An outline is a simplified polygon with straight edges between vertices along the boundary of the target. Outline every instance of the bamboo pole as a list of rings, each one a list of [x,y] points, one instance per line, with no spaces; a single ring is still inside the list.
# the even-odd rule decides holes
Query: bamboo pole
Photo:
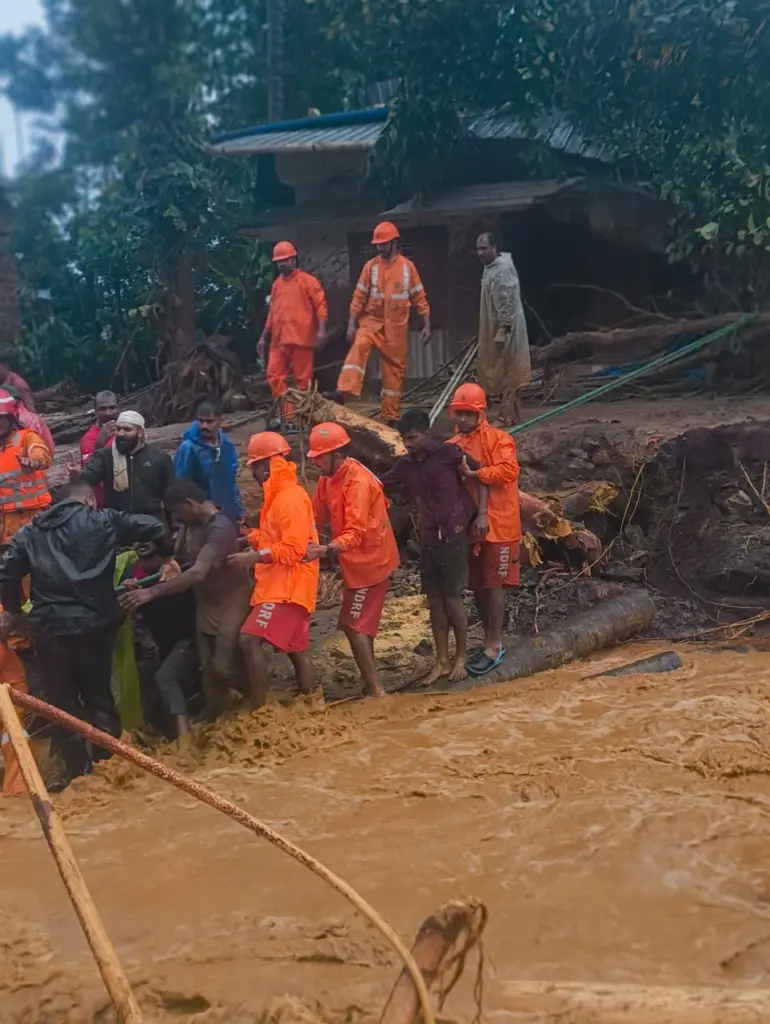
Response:
[[[387,940],[396,951],[416,988],[422,1012],[422,1024],[435,1024],[435,1018],[424,978],[412,955],[394,929],[347,883],[319,861],[237,805],[175,770],[125,743],[41,700],[15,690],[10,692],[12,699],[21,706],[81,736],[88,741],[136,765],[145,771],[173,785],[202,802],[226,815],[293,858],[328,884],[350,902]]]
[[[21,773],[26,785],[34,808],[68,894],[116,1011],[119,1024],[142,1024],[142,1015],[114,948],[87,887],[58,815],[53,806],[12,702],[9,685],[0,685],[0,715],[18,760]]]

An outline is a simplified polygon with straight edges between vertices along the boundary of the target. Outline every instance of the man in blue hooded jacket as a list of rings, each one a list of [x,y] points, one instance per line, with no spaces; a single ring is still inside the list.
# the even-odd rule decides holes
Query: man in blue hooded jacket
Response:
[[[207,499],[212,501],[236,526],[245,514],[237,481],[239,467],[237,452],[234,444],[221,429],[221,421],[213,402],[205,400],[199,405],[197,421],[185,432],[183,440],[175,456],[174,468],[176,477],[192,480],[206,493]]]

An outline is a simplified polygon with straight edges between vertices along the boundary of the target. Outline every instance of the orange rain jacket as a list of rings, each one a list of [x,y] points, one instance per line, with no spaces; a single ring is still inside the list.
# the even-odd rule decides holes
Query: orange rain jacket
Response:
[[[315,346],[319,321],[328,321],[328,305],[322,285],[316,277],[297,268],[286,278],[279,276],[272,285],[271,303],[266,325],[271,334],[271,346],[294,346],[306,348]]]
[[[345,587],[352,589],[359,589],[376,585],[386,580],[399,565],[399,553],[387,511],[388,503],[380,480],[356,459],[347,458],[332,477],[321,477],[313,499],[313,508],[317,525],[331,524],[333,542],[339,549],[339,560]]]
[[[519,470],[515,442],[511,436],[504,431],[491,426],[482,411],[477,428],[469,434],[456,433],[451,441],[459,446],[463,452],[476,460],[482,467],[478,472],[478,481],[489,488],[488,507],[489,531],[485,539],[494,543],[521,542],[522,535],[518,482]],[[478,496],[474,492],[474,497],[478,504]]]
[[[248,534],[249,544],[256,550],[271,550],[272,563],[259,563],[254,566],[255,586],[251,601],[252,605],[269,602],[298,604],[311,613],[315,609],[320,568],[318,561],[302,562],[310,542],[318,543],[318,535],[314,524],[312,503],[308,494],[296,481],[296,467],[281,456],[273,456],[270,461],[270,476],[264,485],[264,502],[260,515],[260,527]]]
[[[389,261],[377,256],[365,264],[353,294],[350,307],[350,314],[359,317],[359,330],[367,329],[374,332],[374,343],[379,348],[403,348],[405,362],[410,310],[412,304],[419,316],[426,317],[430,316],[430,309],[420,276],[414,264],[399,253],[393,260]]]

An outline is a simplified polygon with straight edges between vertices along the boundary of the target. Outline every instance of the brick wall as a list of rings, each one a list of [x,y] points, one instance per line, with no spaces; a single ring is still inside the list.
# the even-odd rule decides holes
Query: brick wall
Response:
[[[11,243],[11,205],[0,189],[0,347],[9,345],[14,347],[19,344],[21,331],[19,294],[19,282],[17,266]]]

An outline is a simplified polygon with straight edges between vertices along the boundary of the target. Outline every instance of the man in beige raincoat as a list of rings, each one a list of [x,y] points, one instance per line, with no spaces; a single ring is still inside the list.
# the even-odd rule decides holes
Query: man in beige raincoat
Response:
[[[484,266],[482,279],[479,326],[478,381],[488,396],[501,399],[499,418],[502,424],[510,426],[520,423],[521,413],[517,391],[530,381],[531,364],[526,322],[521,299],[519,278],[510,253],[499,253],[497,241],[492,233],[485,233],[479,236],[476,245],[478,257]]]

